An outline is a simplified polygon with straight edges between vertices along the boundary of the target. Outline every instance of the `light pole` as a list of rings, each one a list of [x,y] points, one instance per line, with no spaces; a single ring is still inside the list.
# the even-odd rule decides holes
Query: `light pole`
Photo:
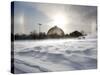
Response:
[[[38,26],[39,24],[39,35],[41,31],[41,25],[43,25],[39,23]]]

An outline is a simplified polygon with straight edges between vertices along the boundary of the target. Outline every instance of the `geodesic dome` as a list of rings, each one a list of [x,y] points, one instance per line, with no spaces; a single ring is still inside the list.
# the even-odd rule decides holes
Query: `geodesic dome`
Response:
[[[56,26],[53,27],[48,30],[48,31],[47,35],[51,37],[56,37],[63,36],[64,35],[64,31],[60,28]]]

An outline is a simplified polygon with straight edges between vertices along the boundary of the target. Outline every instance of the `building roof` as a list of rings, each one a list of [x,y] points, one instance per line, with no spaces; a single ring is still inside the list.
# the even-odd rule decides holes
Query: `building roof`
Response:
[[[64,31],[60,28],[56,26],[53,27],[48,30],[48,31],[47,35],[52,36],[52,35],[55,36],[63,36],[64,35]]]

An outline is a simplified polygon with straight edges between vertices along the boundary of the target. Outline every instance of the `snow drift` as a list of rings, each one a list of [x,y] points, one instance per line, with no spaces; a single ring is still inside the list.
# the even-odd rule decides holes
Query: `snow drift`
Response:
[[[92,69],[96,69],[97,67],[97,41],[94,37],[93,39],[66,39],[50,40],[40,40],[28,41],[30,40],[26,41],[15,41],[14,44],[14,66],[15,70],[14,68],[15,73],[30,73],[47,72],[60,71],[79,70]]]

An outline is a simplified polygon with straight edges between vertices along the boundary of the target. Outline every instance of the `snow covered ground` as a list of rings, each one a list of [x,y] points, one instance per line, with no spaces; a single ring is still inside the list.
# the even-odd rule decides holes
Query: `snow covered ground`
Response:
[[[14,44],[14,66],[15,70],[14,68],[15,73],[33,73],[44,72],[61,71],[65,71],[78,70],[95,69],[97,68],[97,40],[93,38],[91,39],[61,39],[55,40],[57,39],[52,40],[48,39],[50,40],[35,40],[31,41],[33,40],[28,41],[30,40],[24,41],[15,41]]]

